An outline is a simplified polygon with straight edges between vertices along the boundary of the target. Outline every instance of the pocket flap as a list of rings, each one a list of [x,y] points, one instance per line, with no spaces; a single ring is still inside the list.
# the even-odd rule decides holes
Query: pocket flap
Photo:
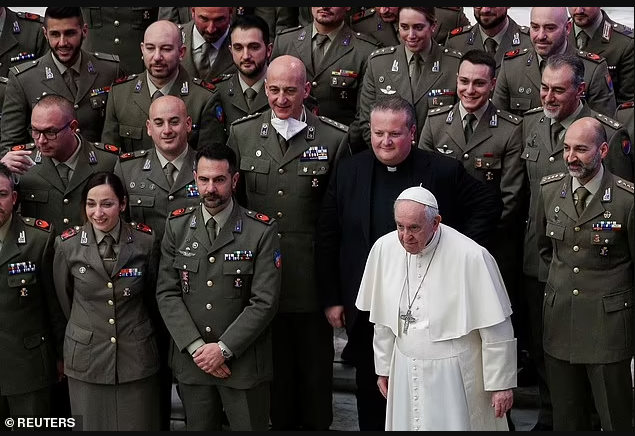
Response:
[[[253,262],[249,260],[242,260],[238,261],[223,261],[223,275],[249,275],[253,274]]]
[[[526,111],[532,108],[531,99],[532,98],[523,98],[514,97],[510,98],[510,108],[512,108],[515,110]]]
[[[536,162],[538,159],[540,152],[540,151],[539,147],[525,147],[525,148],[521,156],[521,158],[532,162]]]
[[[149,319],[138,325],[133,328],[133,334],[135,338],[142,339],[151,336],[154,332],[154,328],[150,319]]]
[[[121,124],[119,128],[119,135],[124,138],[138,139],[142,139],[143,128],[141,127],[125,125]]]
[[[329,163],[324,161],[299,161],[298,166],[297,175],[310,176],[323,175],[328,173],[329,169]]]
[[[633,303],[634,299],[633,294],[633,288],[628,290],[615,294],[603,296],[603,301],[604,309],[607,313],[625,309],[633,307]]]
[[[105,108],[107,101],[107,99],[105,95],[97,95],[99,96],[90,97],[90,101],[92,109]]]
[[[474,162],[474,168],[481,169],[497,169],[497,170],[501,169],[501,157],[495,157],[487,156],[489,157],[482,156],[478,156],[480,157],[475,157]]]
[[[342,75],[337,72],[339,74],[332,74],[331,79],[331,87],[337,88],[356,89],[357,87],[357,73],[352,71],[345,73],[351,75]]]
[[[66,335],[77,342],[81,343],[86,345],[90,343],[92,338],[93,332],[85,329],[74,324],[69,322],[66,331]]]
[[[591,236],[591,245],[602,245],[604,246],[613,245],[615,239],[615,235],[611,232],[602,232],[598,233],[593,233]]]
[[[262,159],[257,159],[250,157],[241,157],[240,168],[242,170],[264,174],[268,174],[270,169],[270,161]]]
[[[151,196],[139,195],[130,195],[130,206],[133,207],[153,207],[154,205],[155,197]]]
[[[42,190],[32,190],[24,189],[21,193],[22,200],[27,201],[46,203],[48,202],[48,191]]]
[[[24,338],[24,345],[26,349],[33,349],[39,346],[41,346],[39,345],[45,341],[45,340],[44,336],[38,333],[39,334],[33,334]]]
[[[552,222],[547,222],[546,227],[546,236],[558,240],[563,240],[565,231],[565,227],[561,225],[556,224]]]
[[[176,256],[174,262],[173,267],[179,270],[184,270],[196,273],[199,268],[199,259],[182,256]]]
[[[29,285],[37,283],[37,277],[35,273],[31,272],[30,273],[18,274],[8,276],[8,283],[9,287],[17,287]]]

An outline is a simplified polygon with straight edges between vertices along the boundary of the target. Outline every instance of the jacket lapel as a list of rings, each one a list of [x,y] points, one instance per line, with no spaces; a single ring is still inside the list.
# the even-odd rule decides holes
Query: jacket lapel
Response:
[[[9,230],[3,243],[2,248],[0,251],[0,266],[9,263],[9,260],[19,255],[21,251],[18,246],[17,241],[24,229],[24,224],[19,217],[14,213],[12,217],[12,221]]]

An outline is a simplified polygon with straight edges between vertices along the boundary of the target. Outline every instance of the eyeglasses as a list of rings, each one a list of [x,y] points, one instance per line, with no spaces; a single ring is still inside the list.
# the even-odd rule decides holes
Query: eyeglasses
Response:
[[[74,121],[72,120],[66,124],[62,127],[57,130],[53,130],[51,129],[42,131],[31,127],[28,129],[29,133],[32,138],[38,140],[42,134],[48,140],[53,140],[57,139],[57,135],[62,131],[68,127]]]

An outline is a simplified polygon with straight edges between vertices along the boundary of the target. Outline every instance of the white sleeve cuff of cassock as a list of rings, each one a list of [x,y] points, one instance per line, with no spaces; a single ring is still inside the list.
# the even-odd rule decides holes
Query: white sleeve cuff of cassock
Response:
[[[484,385],[485,391],[496,391],[509,389],[517,386],[517,340],[515,338],[501,342],[482,343],[483,371]]]
[[[394,346],[395,341],[395,337],[390,327],[379,325],[374,325],[374,337],[373,339],[374,353],[375,371],[377,375],[388,376],[390,372],[390,368]]]

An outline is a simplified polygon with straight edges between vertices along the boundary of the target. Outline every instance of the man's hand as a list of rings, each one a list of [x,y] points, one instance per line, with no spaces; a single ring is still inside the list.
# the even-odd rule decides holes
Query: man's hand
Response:
[[[193,360],[203,371],[218,378],[226,378],[231,375],[231,371],[225,363],[225,359],[222,355],[220,348],[217,343],[208,343],[198,348],[193,354]]]
[[[378,376],[377,384],[381,394],[383,395],[383,397],[387,399],[388,387],[388,381],[389,377],[385,376]]]
[[[12,172],[17,174],[22,175],[32,166],[37,165],[31,158],[32,151],[28,150],[19,150],[17,151],[10,151],[5,154],[0,161]]]
[[[325,314],[330,325],[335,328],[340,328],[345,327],[346,322],[345,324],[344,306],[340,305],[336,306],[332,306],[325,309]]]
[[[507,411],[511,409],[513,404],[513,392],[510,388],[509,390],[497,391],[492,392],[492,406],[495,410],[495,417],[500,418],[504,417]]]

